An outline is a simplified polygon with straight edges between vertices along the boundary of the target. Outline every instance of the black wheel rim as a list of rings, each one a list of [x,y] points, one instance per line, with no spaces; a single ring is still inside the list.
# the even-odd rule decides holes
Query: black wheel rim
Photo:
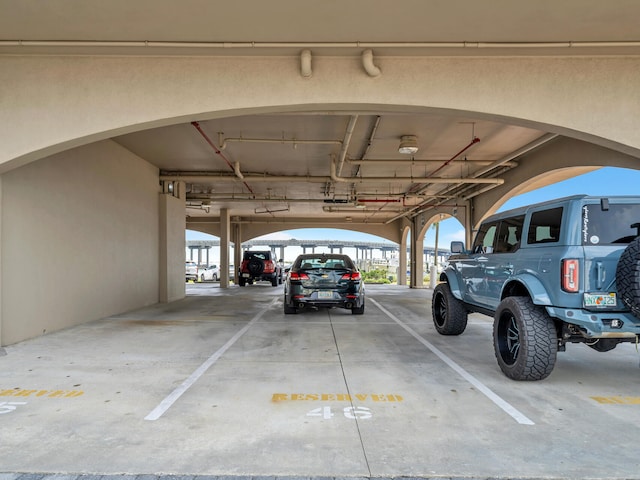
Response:
[[[498,346],[501,357],[506,365],[513,365],[517,359],[519,354],[521,343],[519,328],[515,317],[511,312],[506,312],[500,319],[498,331]]]
[[[435,304],[435,322],[438,327],[443,327],[444,325],[447,313],[447,307],[445,299],[442,294],[437,294]]]

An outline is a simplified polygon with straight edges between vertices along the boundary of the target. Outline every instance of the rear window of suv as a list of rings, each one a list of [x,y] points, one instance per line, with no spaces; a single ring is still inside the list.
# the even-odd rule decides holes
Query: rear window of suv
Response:
[[[245,252],[244,256],[244,260],[250,260],[254,259],[263,260],[269,260],[270,258],[270,252]]]
[[[582,245],[627,244],[637,237],[640,231],[640,204],[608,204],[604,206],[599,203],[595,204],[587,204],[582,207]]]

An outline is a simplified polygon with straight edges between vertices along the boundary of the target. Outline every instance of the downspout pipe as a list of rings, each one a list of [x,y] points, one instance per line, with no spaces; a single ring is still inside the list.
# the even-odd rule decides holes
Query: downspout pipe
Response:
[[[300,65],[301,71],[301,76],[305,78],[309,78],[313,75],[312,68],[312,57],[310,49],[306,49],[301,52],[300,57],[301,67]]]
[[[374,78],[380,76],[381,72],[380,68],[375,65],[373,61],[373,51],[370,49],[368,49],[362,52],[362,60],[363,66],[366,72],[369,76]]]

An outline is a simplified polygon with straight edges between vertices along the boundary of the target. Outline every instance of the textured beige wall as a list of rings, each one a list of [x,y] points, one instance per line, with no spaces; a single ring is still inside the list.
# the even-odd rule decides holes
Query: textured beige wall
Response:
[[[2,175],[1,264],[2,300],[1,305],[1,343],[7,345],[54,330],[158,302],[159,219],[158,173],[156,168],[111,141],[103,141],[44,159]]]
[[[383,72],[378,78],[368,78],[358,57],[314,57],[312,78],[301,78],[299,57],[16,57],[0,57],[0,165],[0,171],[73,147],[122,133],[192,120],[256,112],[303,110],[319,106],[336,110],[370,106],[376,111],[435,111],[441,113],[453,110],[535,127],[584,140],[632,155],[640,156],[640,57],[455,57],[376,57],[376,63]]]

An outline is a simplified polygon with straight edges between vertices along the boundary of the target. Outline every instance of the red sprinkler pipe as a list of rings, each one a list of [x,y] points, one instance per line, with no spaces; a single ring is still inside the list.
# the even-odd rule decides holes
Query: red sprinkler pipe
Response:
[[[190,123],[195,127],[205,140],[213,149],[226,163],[233,172],[236,173],[236,171],[234,167],[231,163],[225,156],[210,139],[202,129],[199,124],[199,123],[194,121]],[[251,187],[247,183],[245,180],[243,183],[250,193],[255,194]]]
[[[448,165],[456,158],[472,146],[480,141],[479,137],[474,137],[471,142],[447,161],[442,164],[442,165],[429,175],[429,176],[433,176],[439,171]]]

